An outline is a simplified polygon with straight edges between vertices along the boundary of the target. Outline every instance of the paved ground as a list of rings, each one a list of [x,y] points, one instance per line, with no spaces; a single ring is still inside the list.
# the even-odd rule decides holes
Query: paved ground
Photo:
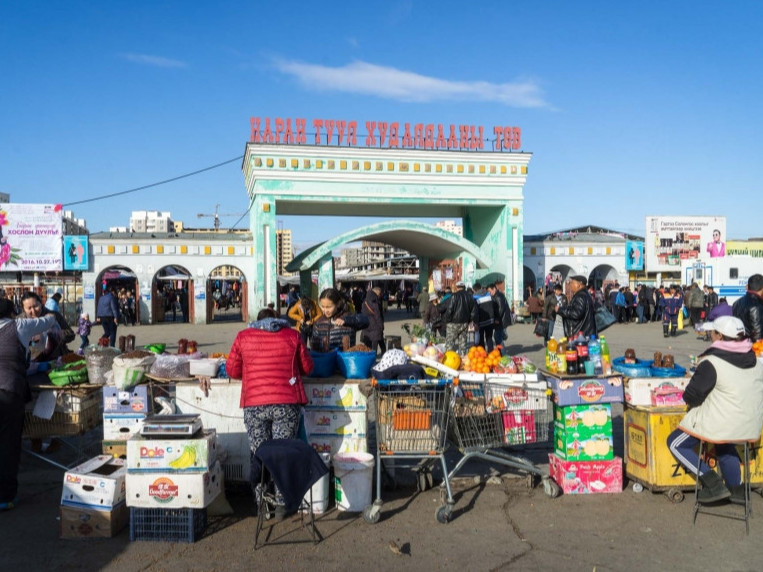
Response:
[[[318,528],[325,539],[316,546],[304,542],[308,536],[298,529],[298,520],[287,521],[274,529],[274,539],[286,543],[251,552],[254,528],[249,495],[231,490],[228,495],[235,512],[230,516],[213,518],[205,536],[193,545],[129,541],[127,530],[112,539],[80,541],[59,540],[57,518],[63,472],[30,456],[23,456],[19,508],[0,515],[0,558],[4,570],[197,570],[289,569],[300,570],[385,570],[389,569],[500,570],[761,570],[758,539],[763,531],[759,518],[752,520],[750,537],[745,537],[743,522],[702,515],[692,527],[692,503],[671,504],[663,495],[626,489],[622,494],[546,497],[541,486],[528,490],[525,477],[511,470],[479,464],[469,465],[468,476],[455,481],[456,503],[452,522],[442,526],[435,521],[435,511],[442,505],[437,488],[421,494],[403,482],[393,491],[385,492],[381,522],[369,526],[361,517],[332,510],[318,520]],[[674,354],[678,363],[688,367],[688,355],[700,353],[705,346],[691,331],[665,341],[657,324],[612,326],[606,333],[613,355],[621,355],[628,346],[647,359],[656,351]],[[119,334],[135,333],[138,345],[166,341],[171,352],[180,338],[196,339],[204,351],[226,351],[241,324],[228,323],[199,326],[172,324],[119,329]],[[536,363],[542,363],[542,347],[529,325],[514,325],[510,330],[510,351],[527,353]],[[396,331],[410,317],[392,311],[388,317],[388,334]],[[544,470],[547,447],[522,450]],[[757,515],[763,514],[763,500],[756,494],[752,502]],[[457,450],[447,456],[450,466],[458,460]]]

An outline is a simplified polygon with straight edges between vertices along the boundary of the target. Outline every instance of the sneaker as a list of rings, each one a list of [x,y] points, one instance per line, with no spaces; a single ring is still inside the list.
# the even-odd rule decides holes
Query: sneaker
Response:
[[[18,497],[17,497],[11,501],[4,502],[0,502],[0,511],[6,511],[14,509],[18,505],[19,501]]]

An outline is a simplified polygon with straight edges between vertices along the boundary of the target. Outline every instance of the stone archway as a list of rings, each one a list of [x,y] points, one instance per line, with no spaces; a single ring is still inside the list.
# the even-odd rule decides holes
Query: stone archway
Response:
[[[185,267],[175,264],[171,264],[159,268],[152,278],[151,295],[152,305],[151,324],[180,321],[193,323],[194,317],[194,311],[192,302],[194,289],[194,283],[192,275]]]
[[[206,324],[216,322],[245,321],[248,314],[248,298],[247,293],[248,289],[246,277],[239,267],[227,265],[215,267],[206,279]]]
[[[97,275],[94,292],[92,292],[96,310],[101,296],[105,293],[107,288],[111,289],[115,298],[118,298],[120,292],[123,291],[133,299],[132,304],[134,315],[122,316],[120,311],[119,323],[126,323],[122,320],[126,319],[128,323],[141,323],[143,318],[147,313],[148,309],[141,304],[140,300],[137,277],[135,273],[131,268],[120,265],[113,265],[106,268]],[[92,294],[86,290],[84,294],[85,299]],[[90,315],[91,321],[95,322],[97,315]]]
[[[593,284],[598,289],[602,289],[609,285],[614,285],[618,280],[619,275],[616,269],[610,265],[602,264],[595,267],[591,272],[589,277],[589,282]]]

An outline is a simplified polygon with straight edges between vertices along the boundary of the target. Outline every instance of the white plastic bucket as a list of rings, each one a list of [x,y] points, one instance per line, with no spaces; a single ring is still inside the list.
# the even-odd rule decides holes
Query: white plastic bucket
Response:
[[[372,503],[372,489],[374,458],[373,454],[360,452],[347,453],[338,453],[333,457],[335,492],[335,498],[338,509],[349,512],[362,512],[365,507]]]
[[[328,509],[329,501],[329,496],[330,474],[327,473],[317,481],[311,488],[312,494],[313,513],[317,514],[322,514]],[[309,490],[305,495],[303,501],[303,507],[310,507],[311,492]],[[329,453],[321,453],[320,455],[327,467],[329,466],[331,458]]]

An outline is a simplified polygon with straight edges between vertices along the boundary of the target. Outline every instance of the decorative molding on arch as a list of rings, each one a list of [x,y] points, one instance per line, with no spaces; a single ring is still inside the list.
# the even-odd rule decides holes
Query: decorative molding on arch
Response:
[[[470,241],[450,232],[426,223],[406,220],[394,220],[381,222],[351,230],[307,249],[294,258],[287,268],[288,272],[307,271],[316,268],[321,259],[331,254],[333,250],[344,244],[361,240],[380,242],[403,249],[418,257],[441,258],[457,258],[463,253],[468,253],[474,257],[478,268],[489,268],[492,262],[479,246]]]

